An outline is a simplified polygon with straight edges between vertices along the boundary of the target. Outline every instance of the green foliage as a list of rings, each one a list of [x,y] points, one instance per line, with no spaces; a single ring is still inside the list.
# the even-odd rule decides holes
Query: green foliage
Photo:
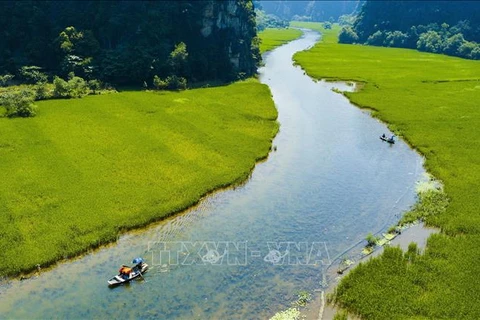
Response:
[[[413,209],[404,214],[399,224],[402,225],[425,219],[428,223],[434,216],[440,215],[445,212],[449,202],[447,197],[445,193],[439,190],[430,190],[425,192],[419,193],[419,198]]]
[[[53,83],[54,85],[54,97],[59,98],[79,98],[84,96],[89,93],[89,87],[87,83],[83,78],[76,76],[73,75],[68,81],[66,81],[59,77],[55,76]]]
[[[185,90],[187,87],[187,81],[185,78],[181,77],[177,77],[176,75],[168,76],[167,78],[163,79],[162,79],[156,75],[155,75],[153,80],[153,84],[156,89],[159,90],[166,90],[164,89],[173,90]]]
[[[289,21],[320,21],[318,22],[328,21],[332,22],[339,18],[340,16],[350,14],[355,11],[359,1],[290,1],[276,0],[274,1],[260,1],[263,10],[267,13],[274,13],[282,19]]]
[[[295,304],[301,307],[308,305],[306,304],[312,300],[312,298],[311,294],[307,291],[300,291],[297,295],[297,302],[296,300]]]
[[[0,118],[0,235],[0,276],[31,270],[38,264],[44,265],[104,243],[114,241],[122,231],[147,224],[170,215],[193,204],[208,192],[247,179],[256,161],[267,156],[271,146],[271,141],[278,130],[277,115],[268,87],[253,79],[225,86],[176,92],[123,92],[116,94],[88,96],[81,99],[40,101],[41,115],[26,121],[10,121]]]
[[[477,104],[480,99],[480,62],[405,49],[345,45],[336,43],[337,30],[324,30],[324,42],[315,46],[309,51],[296,54],[293,59],[299,64],[314,78],[340,79],[357,81],[363,84],[361,91],[345,94],[356,105],[373,109],[375,116],[395,127],[397,133],[426,157],[425,165],[428,171],[443,182],[449,201],[446,210],[437,210],[437,203],[446,204],[446,198],[440,194],[432,194],[425,207],[429,215],[425,218],[428,224],[440,228],[443,233],[429,237],[425,254],[417,255],[412,263],[411,254],[405,255],[399,248],[386,248],[385,253],[353,269],[338,286],[336,301],[350,312],[366,319],[416,318],[435,319],[480,319],[480,303],[478,299],[480,266],[477,261],[480,254],[480,219],[478,190],[480,186],[480,166],[477,160],[480,156],[480,138],[477,133],[479,125],[480,111]]]
[[[54,87],[54,96],[58,98],[65,98],[69,97],[69,87],[67,81],[66,81],[61,78],[57,76],[55,76],[53,81]]]
[[[187,48],[184,42],[181,42],[175,46],[174,50],[170,53],[168,61],[169,65],[172,67],[173,73],[176,76],[186,76],[188,71],[186,70],[187,68],[187,63],[188,55]]]
[[[356,15],[352,14],[348,14],[344,15],[341,15],[338,19],[338,24],[341,26],[351,26],[354,24],[356,17]]]
[[[340,310],[342,311],[337,311],[334,316],[333,319],[334,320],[348,320],[348,313],[346,311]]]
[[[263,11],[258,9],[255,10],[256,16],[256,23],[257,29],[258,31],[262,31],[268,28],[280,28],[278,29],[287,28],[289,24],[290,23],[286,20],[280,19],[279,17],[273,14],[267,14]]]
[[[33,88],[35,92],[35,100],[43,100],[48,99],[53,97],[53,92],[50,91],[50,86],[48,83],[44,82],[40,82],[33,86]]]
[[[65,78],[70,71],[87,80],[95,79],[116,84],[137,85],[156,74],[164,78],[173,73],[190,81],[218,80],[229,81],[236,79],[239,72],[251,76],[255,73],[260,57],[251,42],[256,37],[255,16],[251,0],[239,1],[72,1],[48,1],[24,2],[0,1],[0,23],[3,37],[0,46],[0,74],[11,73],[21,80],[17,72],[20,67],[32,65],[41,67],[45,72]],[[188,59],[183,61],[169,58],[174,45],[181,43],[188,48]],[[230,54],[239,58],[239,64],[231,64]]]
[[[0,94],[0,106],[3,106],[6,110],[6,116],[11,117],[34,117],[36,114],[36,107],[34,104],[35,94],[31,89],[23,88],[19,90],[11,90],[4,92]]]
[[[260,44],[260,52],[263,53],[271,50],[279,46],[295,39],[301,36],[302,32],[300,30],[292,29],[273,29],[269,28],[259,32],[259,37],[261,41]]]
[[[14,75],[8,74],[4,74],[6,75],[0,75],[0,87],[3,87],[8,85],[10,81],[14,78]]]
[[[379,46],[414,48],[423,51],[446,54],[471,59],[479,59],[480,45],[480,28],[472,28],[471,24],[476,25],[480,24],[479,16],[471,13],[480,9],[478,2],[464,2],[462,6],[455,6],[448,2],[438,3],[429,7],[420,2],[368,1],[363,7],[358,17],[354,22],[351,30],[348,24],[340,34],[340,43],[356,43]]]
[[[92,94],[95,94],[102,89],[102,85],[101,81],[94,79],[93,80],[89,80],[87,83],[88,88],[91,90]]]
[[[43,69],[37,66],[23,66],[19,71],[21,76],[25,83],[32,84],[43,82],[47,82],[48,78],[46,74],[40,71]]]
[[[296,308],[293,307],[286,310],[279,312],[273,316],[270,320],[299,320],[301,319],[301,315],[300,311]]]
[[[343,28],[342,29],[339,35],[339,43],[356,43],[358,40],[358,36],[355,32],[351,26],[347,26]]]
[[[365,240],[367,241],[367,247],[372,247],[376,246],[379,239],[379,238],[375,236],[371,233],[370,233],[366,236]]]

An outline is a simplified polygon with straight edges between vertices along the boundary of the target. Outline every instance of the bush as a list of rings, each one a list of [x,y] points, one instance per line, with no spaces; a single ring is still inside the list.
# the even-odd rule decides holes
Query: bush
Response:
[[[164,80],[162,79],[157,76],[154,76],[153,83],[155,87],[156,88],[160,90],[164,89],[175,90],[185,90],[187,87],[187,82],[186,78],[182,77],[179,77],[175,75],[171,75],[173,76],[169,76]]]
[[[68,81],[69,97],[74,98],[79,98],[84,96],[88,94],[88,86],[86,82],[83,78],[76,76],[74,76]]]
[[[385,41],[385,37],[386,35],[381,31],[379,30],[369,36],[366,42],[368,45],[380,46],[384,45]]]
[[[155,75],[153,79],[153,84],[156,89],[161,90],[166,89],[167,87],[167,82],[156,75]]]
[[[0,87],[2,87],[7,86],[10,81],[14,78],[14,75],[9,74],[5,74],[5,75],[0,76]]]
[[[339,36],[339,43],[347,43],[345,44],[355,43],[357,42],[359,38],[351,26],[347,26],[341,29]]]
[[[99,80],[93,79],[95,80],[89,80],[87,84],[89,89],[92,91],[92,94],[96,94],[97,91],[101,90],[102,86],[101,82]]]
[[[38,83],[33,87],[35,91],[35,100],[44,100],[52,98],[53,95],[52,94],[49,89],[49,84],[41,82],[39,83]]]
[[[384,45],[392,47],[406,47],[407,42],[409,37],[406,33],[402,33],[401,31],[394,31],[392,32],[388,32],[386,33],[386,37],[384,41]]]
[[[53,82],[54,86],[54,97],[61,98],[65,98],[69,97],[69,87],[67,81],[66,81],[61,78],[57,76],[56,75]]]
[[[19,71],[22,77],[25,82],[31,84],[35,84],[41,82],[43,83],[48,81],[48,76],[44,73],[40,71],[43,69],[37,66],[22,66]]]
[[[6,117],[32,117],[36,115],[36,107],[33,103],[35,98],[35,92],[29,89],[23,89],[16,91],[8,91],[0,95],[0,104],[6,108]]]
[[[88,94],[88,87],[87,83],[83,78],[72,75],[70,80],[68,82],[57,76],[56,75],[53,82],[54,86],[54,97],[61,98],[79,98]]]

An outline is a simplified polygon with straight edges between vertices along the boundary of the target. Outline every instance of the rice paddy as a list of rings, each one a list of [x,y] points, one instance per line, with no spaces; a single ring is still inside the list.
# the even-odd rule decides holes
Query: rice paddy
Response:
[[[273,49],[279,46],[295,39],[301,36],[302,32],[296,29],[282,29],[268,28],[258,33],[258,35],[261,40],[260,47],[260,52],[264,53]]]
[[[0,118],[0,276],[13,275],[33,270],[37,264],[43,266],[115,240],[123,231],[145,225],[191,206],[208,192],[245,180],[258,160],[267,157],[272,140],[278,130],[277,115],[268,87],[253,79],[225,86],[190,90],[179,92],[144,92],[136,91],[66,100],[51,100],[37,102],[41,110],[35,118],[21,119]]]
[[[388,123],[390,128],[425,156],[427,170],[444,183],[445,192],[450,200],[449,206],[443,212],[425,217],[426,223],[440,228],[442,232],[430,237],[424,254],[403,253],[399,248],[389,249],[381,256],[357,267],[341,281],[336,290],[336,302],[351,313],[369,319],[440,318],[463,319],[480,319],[480,302],[478,295],[480,288],[478,258],[480,254],[480,198],[477,193],[480,188],[480,138],[477,133],[480,126],[480,62],[404,49],[337,44],[336,38],[339,30],[338,26],[331,30],[325,30],[318,24],[313,26],[324,34],[323,41],[310,50],[296,54],[294,58],[313,78],[352,80],[362,83],[362,89],[358,92],[344,94],[359,107],[373,109],[373,115]],[[303,23],[295,23],[294,26],[309,27]]]

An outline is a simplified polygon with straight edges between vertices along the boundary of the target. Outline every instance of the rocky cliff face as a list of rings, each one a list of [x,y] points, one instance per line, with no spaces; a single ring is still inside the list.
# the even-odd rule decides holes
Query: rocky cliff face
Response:
[[[244,74],[248,76],[255,73],[257,64],[260,60],[259,49],[252,45],[256,37],[255,18],[253,8],[252,1],[230,0],[228,1],[211,1],[206,4],[203,13],[200,32],[204,38],[218,38],[223,44],[225,52],[234,68],[234,72]]]

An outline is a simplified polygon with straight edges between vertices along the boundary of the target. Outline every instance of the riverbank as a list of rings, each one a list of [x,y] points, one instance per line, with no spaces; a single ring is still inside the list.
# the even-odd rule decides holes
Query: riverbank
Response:
[[[56,100],[39,102],[42,112],[33,119],[0,119],[0,152],[2,159],[0,166],[0,212],[2,241],[0,245],[1,276],[13,276],[32,271],[113,241],[126,230],[143,226],[190,207],[211,191],[241,182],[248,178],[256,163],[268,155],[272,140],[278,131],[277,112],[271,99],[268,87],[252,79],[225,86],[176,92],[130,92],[68,100]]]
[[[353,314],[371,319],[422,317],[433,318],[459,318],[474,319],[480,317],[480,303],[476,297],[480,289],[480,284],[476,280],[480,267],[476,262],[480,249],[477,245],[480,239],[480,216],[477,209],[480,204],[476,191],[480,185],[479,138],[475,131],[479,127],[480,112],[476,102],[480,100],[480,62],[402,49],[337,44],[335,38],[339,29],[324,30],[319,27],[326,39],[307,52],[298,53],[294,58],[312,78],[350,80],[365,83],[362,91],[344,94],[357,106],[373,110],[372,114],[388,124],[389,128],[425,156],[427,170],[444,183],[444,189],[451,201],[445,213],[426,217],[426,224],[440,228],[443,232],[429,237],[425,253],[406,260],[401,250],[392,250],[351,271],[337,289],[337,303]]]

